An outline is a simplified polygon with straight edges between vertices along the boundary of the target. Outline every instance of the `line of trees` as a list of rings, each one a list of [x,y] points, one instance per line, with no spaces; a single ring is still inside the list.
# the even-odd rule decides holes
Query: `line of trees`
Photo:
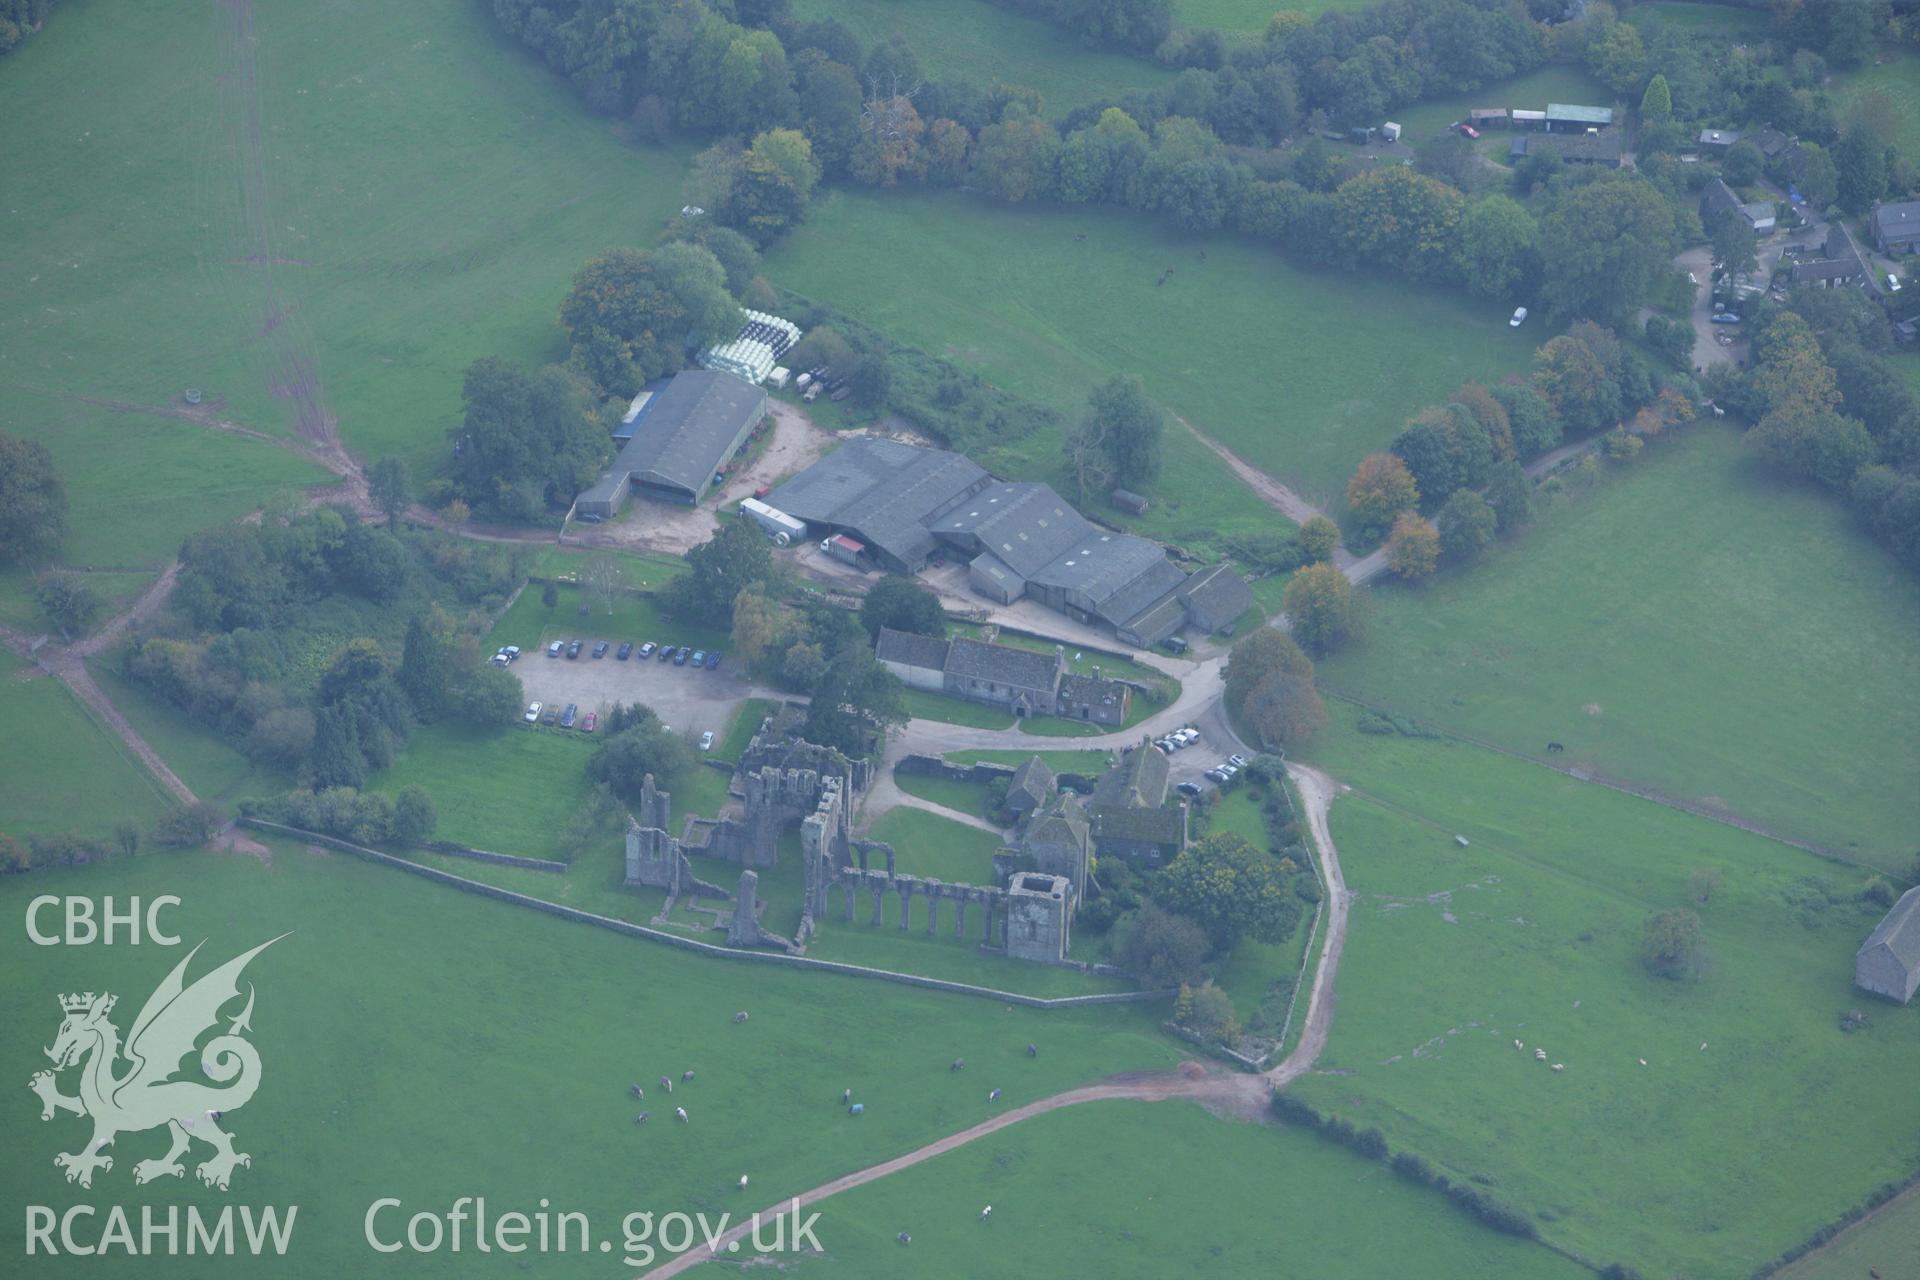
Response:
[[[1847,499],[1866,527],[1908,568],[1920,572],[1920,395],[1884,356],[1890,342],[1885,315],[1856,289],[1794,289],[1785,307],[1763,305],[1752,319],[1753,357],[1750,371],[1723,375],[1716,386],[1722,401],[1752,423],[1746,439],[1777,471],[1811,481]]]
[[[1565,436],[1583,437],[1601,433],[1607,456],[1621,460],[1634,456],[1644,439],[1693,418],[1695,389],[1687,378],[1662,376],[1611,331],[1588,321],[1580,321],[1536,350],[1533,374],[1494,385],[1463,384],[1447,404],[1419,411],[1385,451],[1364,458],[1350,478],[1345,497],[1364,538],[1386,537],[1390,568],[1404,578],[1423,578],[1444,562],[1466,563],[1529,522],[1532,511],[1532,486],[1523,462],[1555,448]],[[1309,647],[1324,647],[1331,638],[1311,621],[1305,633]],[[1325,596],[1331,584],[1318,584],[1318,593]]]

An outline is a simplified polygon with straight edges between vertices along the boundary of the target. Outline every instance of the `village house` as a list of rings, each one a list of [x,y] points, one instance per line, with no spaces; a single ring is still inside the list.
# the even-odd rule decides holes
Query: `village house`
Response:
[[[880,662],[910,688],[1006,708],[1016,716],[1051,715],[1101,724],[1122,725],[1130,714],[1132,687],[1124,682],[1093,676],[1068,674],[1063,647],[1045,652],[977,641],[967,637],[934,638],[882,628],[876,640],[875,653]]]
[[[1857,952],[1855,983],[1860,988],[1903,1004],[1909,1003],[1920,984],[1920,887],[1914,887],[1903,894]]]

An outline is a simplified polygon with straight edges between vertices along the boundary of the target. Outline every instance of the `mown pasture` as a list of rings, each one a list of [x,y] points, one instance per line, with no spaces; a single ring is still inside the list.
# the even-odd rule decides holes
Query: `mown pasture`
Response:
[[[1920,584],[1859,529],[1853,515],[1829,496],[1768,476],[1731,428],[1702,423],[1645,451],[1637,463],[1548,514],[1519,542],[1464,570],[1446,570],[1419,589],[1381,588],[1371,640],[1322,664],[1324,682],[1372,703],[1535,756],[1562,742],[1562,761],[1738,815],[1892,870],[1904,870],[1913,858],[1914,778],[1920,771],[1920,688],[1910,676],[1920,658]]]
[[[269,858],[187,852],[5,878],[0,907],[17,922],[34,894],[180,896],[167,922],[189,945],[208,940],[192,975],[288,930],[246,972],[257,991],[251,1038],[264,1061],[260,1092],[226,1119],[253,1164],[238,1171],[230,1194],[205,1188],[190,1174],[133,1190],[133,1163],[164,1150],[164,1134],[123,1133],[90,1191],[66,1183],[51,1156],[83,1145],[85,1129],[70,1115],[44,1125],[27,1097],[0,1117],[0,1138],[17,1154],[0,1173],[0,1197],[64,1208],[114,1198],[212,1211],[230,1202],[300,1206],[287,1266],[295,1274],[472,1276],[474,1253],[375,1254],[361,1235],[369,1204],[390,1195],[414,1210],[444,1211],[461,1195],[485,1195],[496,1210],[536,1210],[539,1200],[590,1214],[596,1237],[619,1239],[620,1218],[636,1210],[740,1213],[905,1151],[993,1114],[985,1093],[996,1084],[1012,1106],[1119,1070],[1167,1070],[1181,1054],[1155,1030],[1151,1011],[1128,1006],[1044,1012],[904,987],[700,957],[469,895],[351,857],[273,840]],[[114,991],[121,1029],[187,948],[34,946],[16,926],[0,942],[8,982],[0,996],[0,1050],[24,1082],[59,1023],[58,991]],[[261,1263],[243,1257],[123,1257],[88,1259],[100,1276],[253,1276]],[[596,1251],[542,1256],[541,1274],[605,1276],[610,1259]],[[12,1213],[0,1227],[0,1247],[21,1256],[23,1218]],[[653,1087],[659,1076],[697,1072],[670,1096]],[[866,1106],[856,1119],[839,1104],[845,1088]],[[645,1103],[628,1096],[635,1081],[648,1087]],[[752,1176],[752,1195],[735,1190],[742,1173]]]
[[[1602,1262],[1623,1261],[1649,1274],[1742,1277],[1887,1182],[1911,1174],[1920,1126],[1905,1079],[1920,1041],[1920,1020],[1852,987],[1854,952],[1884,910],[1861,898],[1867,872],[1460,742],[1356,733],[1351,711],[1337,708],[1333,726],[1301,753],[1353,788],[1334,802],[1330,823],[1354,902],[1339,982],[1340,1012],[1318,1072],[1291,1087],[1323,1110],[1368,1127],[1530,1214],[1544,1238]],[[1705,950],[1692,981],[1653,976],[1638,959],[1645,918],[1671,908],[1698,912]],[[1692,876],[1705,868],[1720,877],[1701,903]],[[1840,1024],[1850,1008],[1867,1012],[1869,1027],[1849,1033]]]

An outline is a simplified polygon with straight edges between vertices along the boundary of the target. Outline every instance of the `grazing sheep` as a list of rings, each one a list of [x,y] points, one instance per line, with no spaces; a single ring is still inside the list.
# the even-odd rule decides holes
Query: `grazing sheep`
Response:
[[[747,1188],[749,1179],[748,1176],[743,1174],[739,1180],[739,1189],[743,1191]]]
[[[1648,1064],[1646,1059],[1641,1058],[1637,1060],[1642,1067],[1646,1067]]]
[[[670,1093],[672,1090],[672,1080],[668,1077],[664,1075],[660,1079],[660,1084],[663,1089]]]
[[[992,1207],[990,1204],[984,1207],[980,1215],[981,1220],[985,1220],[991,1217]]]
[[[849,1108],[849,1114],[855,1116],[863,1114],[864,1108],[864,1104],[860,1103],[853,1103]]]
[[[748,1013],[744,1011],[740,1011],[735,1013],[733,1021],[737,1024],[743,1023],[748,1020]]]
[[[1543,1049],[1535,1049],[1535,1059],[1541,1061],[1546,1061],[1547,1055]]]
[[[1555,1072],[1561,1072],[1564,1068],[1564,1064],[1560,1063],[1556,1063],[1551,1065],[1551,1069]]]
[[[643,1124],[647,1123],[650,1117],[650,1112],[640,1112],[635,1119],[635,1123],[639,1124]]]
[[[1699,1049],[1704,1052],[1708,1046],[1707,1042],[1703,1042]]]
[[[964,1058],[956,1058],[950,1065],[949,1072],[957,1072],[962,1070],[965,1066],[965,1062]]]
[[[1513,1043],[1516,1049],[1524,1049],[1524,1045],[1522,1041],[1516,1038]]]
[[[689,1118],[687,1113],[684,1107],[676,1107],[675,1111],[678,1119],[683,1122],[688,1122]]]

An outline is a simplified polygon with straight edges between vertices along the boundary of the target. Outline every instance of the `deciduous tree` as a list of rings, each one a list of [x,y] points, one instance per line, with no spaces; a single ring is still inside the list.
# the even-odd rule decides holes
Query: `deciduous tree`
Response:
[[[1304,567],[1289,581],[1282,601],[1293,634],[1307,652],[1325,654],[1350,632],[1352,591],[1350,583],[1342,572],[1329,563]]]
[[[43,555],[57,546],[65,531],[67,499],[50,452],[41,443],[0,433],[0,562],[15,562]]]
[[[1297,925],[1301,907],[1275,857],[1233,832],[1216,833],[1184,850],[1157,877],[1152,887],[1153,898],[1169,910],[1188,916],[1204,930],[1217,950],[1230,950],[1243,937],[1270,944],[1286,940]]]
[[[1307,563],[1317,563],[1331,561],[1340,539],[1338,526],[1330,519],[1322,514],[1309,517],[1299,528],[1298,541]]]
[[[888,574],[873,585],[862,601],[860,612],[861,620],[869,636],[876,637],[882,628],[934,637],[943,637],[947,631],[945,615],[937,596],[910,578]]]
[[[1418,505],[1420,492],[1405,461],[1395,453],[1373,453],[1363,459],[1350,479],[1347,489],[1347,501],[1360,521],[1370,529],[1377,531],[1389,527],[1397,515]]]
[[[1440,546],[1438,532],[1432,524],[1414,512],[1404,512],[1396,520],[1387,546],[1388,564],[1398,576],[1411,580],[1430,575],[1437,566]]]

